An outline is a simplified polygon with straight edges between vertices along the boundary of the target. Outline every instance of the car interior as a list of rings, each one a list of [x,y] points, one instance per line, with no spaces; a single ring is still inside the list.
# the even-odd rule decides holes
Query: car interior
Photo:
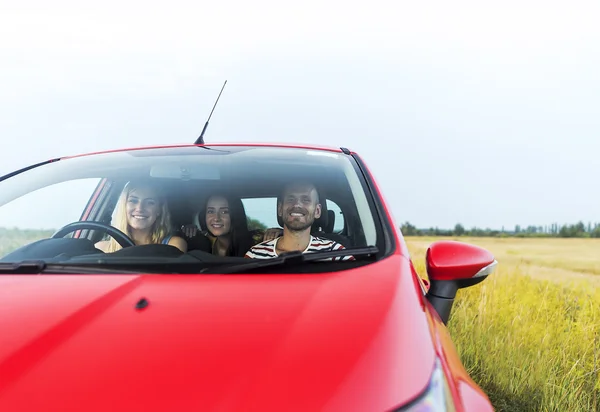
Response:
[[[260,216],[270,216],[270,224],[263,224],[261,228],[256,227],[257,216],[248,216],[245,209],[247,229],[252,235],[266,228],[283,228],[282,219],[277,216],[277,203],[284,185],[299,178],[313,182],[318,190],[322,212],[312,225],[311,234],[341,243],[345,248],[369,246],[348,179],[342,168],[336,167],[327,168],[317,164],[308,168],[306,162],[274,162],[271,170],[264,160],[259,163],[250,161],[233,172],[227,167],[220,166],[216,175],[211,168],[191,170],[202,178],[187,178],[181,175],[179,164],[158,163],[161,167],[131,167],[122,165],[106,172],[90,199],[78,222],[74,222],[73,230],[56,238],[39,241],[21,248],[4,257],[0,261],[14,261],[26,259],[50,259],[55,262],[73,262],[101,256],[102,261],[143,258],[147,262],[184,256],[192,256],[195,262],[240,262],[245,259],[241,257],[221,257],[212,255],[210,242],[203,234],[188,238],[182,230],[182,226],[194,225],[200,230],[204,229],[204,217],[199,214],[211,194],[224,192],[244,202],[260,200],[265,206]],[[111,225],[118,198],[127,182],[138,178],[150,179],[164,192],[171,216],[171,223],[176,235],[184,237],[188,244],[188,252],[184,253],[170,245],[157,245],[129,246],[115,252],[107,254],[95,248],[94,243],[108,238],[106,227]],[[96,223],[100,226],[80,226],[84,222]],[[374,201],[367,196],[368,202]],[[375,209],[371,203],[371,211]],[[247,224],[253,220],[252,226]]]
[[[201,230],[205,230],[204,219],[199,214],[207,200],[213,193],[225,192],[243,200],[250,199],[261,199],[272,200],[272,209],[263,211],[277,219],[278,226],[273,227],[283,228],[283,222],[277,215],[277,204],[284,181],[280,181],[270,184],[263,182],[248,182],[244,185],[228,185],[224,191],[222,181],[214,184],[203,182],[163,182],[162,187],[166,190],[172,222],[172,226],[176,229],[179,236],[185,237],[180,228],[191,224]],[[348,248],[358,244],[364,243],[364,237],[361,233],[358,215],[352,212],[353,200],[342,190],[323,190],[318,187],[321,206],[321,215],[313,224],[311,231],[313,235],[333,240],[340,243]],[[103,211],[101,208],[95,220],[110,223],[116,200],[125,182],[114,185],[114,195],[107,197],[107,204]],[[188,242],[188,250],[201,250],[208,251],[209,243],[196,241],[197,235],[194,239],[186,238]],[[337,233],[334,229],[336,222],[336,213],[332,210],[328,210],[327,205],[331,201],[344,212],[337,215],[338,225],[342,227]],[[247,227],[249,231],[255,232],[259,229]]]

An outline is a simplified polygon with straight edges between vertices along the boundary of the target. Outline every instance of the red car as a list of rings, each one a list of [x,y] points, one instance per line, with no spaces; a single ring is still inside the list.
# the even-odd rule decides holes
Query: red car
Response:
[[[423,281],[414,268],[404,240],[371,173],[358,154],[348,149],[279,145],[227,144],[191,145],[129,149],[54,159],[0,177],[0,282],[0,412],[53,411],[493,411],[490,400],[465,372],[446,327],[457,290],[481,282],[498,264],[487,250],[456,241],[433,242],[426,255],[428,281]],[[309,246],[286,250],[283,245],[309,238]],[[217,193],[228,205],[210,203]]]

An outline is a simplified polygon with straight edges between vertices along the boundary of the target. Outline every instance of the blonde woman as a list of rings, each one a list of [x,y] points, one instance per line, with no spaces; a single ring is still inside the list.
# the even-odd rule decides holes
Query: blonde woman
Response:
[[[187,252],[187,242],[181,237],[171,235],[170,214],[164,197],[157,188],[148,182],[129,182],[122,191],[116,207],[113,226],[125,233],[133,240],[136,245],[156,244],[160,243],[175,246],[183,252]],[[109,240],[97,242],[95,246],[106,253],[114,252],[122,248],[113,238]]]

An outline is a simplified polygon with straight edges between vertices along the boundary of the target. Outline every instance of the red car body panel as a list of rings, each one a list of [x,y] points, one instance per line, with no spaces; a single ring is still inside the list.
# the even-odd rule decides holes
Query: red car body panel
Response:
[[[387,410],[410,400],[423,391],[429,380],[434,360],[434,348],[418,284],[411,275],[407,259],[396,255],[369,266],[336,273],[308,275],[166,275],[0,276],[0,318],[5,332],[0,349],[0,410],[82,410],[109,410],[116,405],[123,410]],[[150,302],[146,309],[136,310],[134,305],[143,296]],[[300,400],[291,405],[289,399]]]
[[[426,313],[430,327],[431,336],[434,336],[434,343],[438,356],[441,361],[451,388],[455,402],[459,403],[457,406],[457,411],[478,411],[485,412],[494,410],[487,396],[470,377],[464,367],[460,359],[447,328],[443,324],[430,304],[426,301],[427,308]]]
[[[345,271],[315,274],[249,275],[0,275],[0,411],[89,411],[126,410],[145,411],[198,410],[291,411],[295,410],[390,411],[420,397],[428,386],[436,356],[440,359],[458,411],[492,411],[488,398],[466,373],[445,326],[424,296],[430,283],[422,282],[409,259],[408,248],[383,199],[384,217],[392,223],[393,255],[374,263]],[[281,146],[342,152],[338,149],[310,146],[242,143],[238,146]],[[139,310],[134,306],[143,297],[149,305]],[[380,191],[375,179],[370,175],[374,190]],[[84,214],[93,206],[93,198]]]

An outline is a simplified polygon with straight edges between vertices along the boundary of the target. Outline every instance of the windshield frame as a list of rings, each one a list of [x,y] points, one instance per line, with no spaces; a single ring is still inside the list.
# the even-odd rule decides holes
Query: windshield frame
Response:
[[[280,150],[281,149],[292,149],[308,151],[318,153],[322,151],[324,156],[328,153],[337,156],[346,158],[360,184],[360,191],[365,200],[369,215],[372,220],[376,242],[372,245],[378,248],[378,258],[386,257],[394,251],[396,247],[392,230],[385,208],[370,174],[359,157],[354,154],[334,150],[326,151],[315,147],[241,144],[237,145],[217,144],[218,145],[168,146],[150,148],[128,149],[64,158],[59,163],[68,163],[79,160],[91,159],[98,159],[99,156],[115,154],[123,159],[128,155],[135,157],[145,157],[149,158],[160,156],[163,150],[189,150],[195,147],[209,151],[204,153],[209,156],[218,155],[218,152],[228,153],[260,148]],[[99,207],[99,202],[109,203],[116,200],[116,196],[106,190],[118,187],[127,180],[112,179],[96,174],[92,171],[88,174],[81,175],[102,179],[90,197],[85,209],[81,211],[80,221],[94,220],[104,207]],[[52,163],[58,163],[57,158],[18,170],[0,179],[0,192],[4,183],[20,174],[37,169],[42,172],[48,166],[52,167]],[[85,238],[90,235],[87,230],[80,230],[73,236]],[[203,152],[199,151],[192,156],[203,156]],[[360,227],[365,228],[362,222]],[[351,192],[353,197],[357,194]],[[42,183],[42,187],[48,186]]]

